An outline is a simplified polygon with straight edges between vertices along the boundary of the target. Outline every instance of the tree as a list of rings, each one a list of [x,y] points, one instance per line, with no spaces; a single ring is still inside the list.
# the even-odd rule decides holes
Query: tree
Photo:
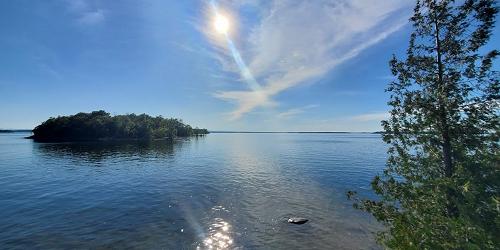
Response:
[[[167,139],[171,140],[177,137],[186,137],[196,135],[210,133],[205,129],[193,130],[190,125],[184,124],[181,120],[169,118],[164,118],[160,116],[154,117],[145,114],[137,115],[133,114],[112,116],[108,113],[102,110],[89,113],[79,113],[75,115],[67,116],[62,116],[55,118],[51,118],[39,125],[34,129],[32,138],[38,141],[80,141],[103,140],[125,140],[129,139],[138,140]]]
[[[500,167],[499,138],[500,134],[499,103],[499,73],[493,69],[493,63],[499,52],[495,50],[484,53],[484,46],[490,38],[498,8],[494,0],[418,0],[411,21],[414,27],[405,59],[400,61],[394,56],[390,63],[393,75],[398,79],[389,84],[387,90],[391,95],[389,103],[391,107],[390,118],[382,123],[384,130],[383,140],[389,144],[387,167],[382,174],[373,178],[372,187],[379,199],[375,200],[360,199],[352,192],[347,193],[350,198],[356,200],[355,207],[368,211],[386,226],[387,230],[378,234],[378,239],[385,247],[399,249],[500,249]]]

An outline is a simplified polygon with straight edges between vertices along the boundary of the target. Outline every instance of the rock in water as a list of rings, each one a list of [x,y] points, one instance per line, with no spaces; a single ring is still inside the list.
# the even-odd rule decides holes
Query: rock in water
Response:
[[[288,219],[288,222],[294,224],[303,224],[309,221],[307,220],[309,219],[298,217],[292,217]]]

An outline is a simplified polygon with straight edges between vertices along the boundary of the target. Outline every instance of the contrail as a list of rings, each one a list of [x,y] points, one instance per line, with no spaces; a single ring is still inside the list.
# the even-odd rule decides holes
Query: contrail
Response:
[[[228,32],[224,32],[224,35],[229,48],[233,57],[233,58],[237,65],[240,71],[243,78],[248,84],[250,88],[254,91],[259,91],[263,88],[260,85],[256,80],[248,68],[246,64],[242,58],[239,52],[227,33]],[[211,0],[210,2],[213,10],[216,15],[219,15],[217,4],[215,0]]]

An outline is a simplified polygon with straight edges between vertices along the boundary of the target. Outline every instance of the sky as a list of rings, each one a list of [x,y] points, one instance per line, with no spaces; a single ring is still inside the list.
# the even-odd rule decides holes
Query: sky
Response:
[[[93,0],[0,1],[0,129],[30,129],[50,117],[101,110],[114,114],[141,113],[179,118],[191,125],[215,130],[248,131],[380,131],[380,120],[387,117],[388,94],[383,91],[392,78],[387,64],[393,54],[402,57],[407,47],[411,26],[408,21],[414,4],[413,0],[354,0],[189,0],[183,1],[147,0],[140,1],[130,0],[115,1]],[[214,23],[218,15],[223,16],[228,25],[227,30],[218,30]],[[498,44],[500,38],[495,34],[490,44]]]

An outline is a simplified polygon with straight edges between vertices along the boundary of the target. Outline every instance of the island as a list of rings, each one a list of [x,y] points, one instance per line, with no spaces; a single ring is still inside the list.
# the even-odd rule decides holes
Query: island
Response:
[[[155,117],[145,114],[136,115],[136,114],[117,115],[113,116],[102,110],[86,113],[83,112],[68,116],[51,117],[33,129],[33,136],[26,137],[41,142],[58,142],[81,141],[118,140],[171,140],[180,137],[186,137],[204,135],[209,133],[207,129],[192,128],[190,125],[184,124],[182,120],[171,118],[164,118],[160,116]]]
[[[0,129],[0,133],[9,133],[24,132],[32,132],[32,130],[26,129]]]

